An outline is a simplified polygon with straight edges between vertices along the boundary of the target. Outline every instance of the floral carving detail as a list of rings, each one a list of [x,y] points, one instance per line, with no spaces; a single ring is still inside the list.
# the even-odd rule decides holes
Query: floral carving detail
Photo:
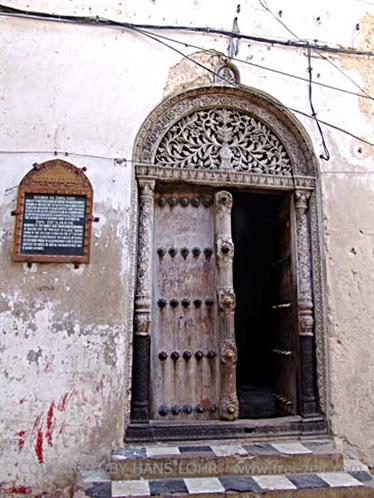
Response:
[[[227,170],[255,172],[264,174],[283,175],[291,175],[291,162],[288,154],[284,146],[274,134],[264,123],[250,115],[234,109],[222,108],[202,109],[183,117],[170,128],[161,141],[155,156],[156,164],[162,166],[211,170]]]

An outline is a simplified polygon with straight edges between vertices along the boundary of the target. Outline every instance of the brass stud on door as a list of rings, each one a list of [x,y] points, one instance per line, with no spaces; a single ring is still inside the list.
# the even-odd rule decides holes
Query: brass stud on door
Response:
[[[185,308],[187,308],[190,304],[190,299],[186,298],[184,298],[181,302],[182,306]]]
[[[191,201],[191,205],[194,207],[199,207],[200,203],[200,199],[198,198],[193,198]]]
[[[158,200],[158,204],[160,207],[164,207],[166,205],[167,201],[165,197],[161,196]]]
[[[161,351],[158,356],[160,357],[158,358],[162,361],[164,361],[168,358],[168,354],[165,351]]]
[[[200,308],[202,304],[202,300],[197,298],[198,299],[194,299],[193,304],[194,304],[196,308]]]
[[[183,413],[187,414],[191,414],[193,411],[193,409],[191,405],[185,405],[183,408]]]
[[[171,248],[170,248],[168,252],[169,252],[169,255],[173,258],[175,257],[177,253],[177,249],[173,247]]]
[[[177,406],[173,406],[170,411],[171,411],[171,414],[175,416],[180,414],[181,413],[181,409]]]
[[[211,298],[207,298],[205,301],[205,305],[208,307],[212,307],[214,304],[214,300]]]
[[[192,253],[195,258],[198,258],[201,252],[200,248],[196,247],[195,246],[192,250]]]
[[[213,404],[211,406],[210,404],[209,411],[211,413],[215,413],[217,410],[217,405]]]
[[[194,357],[195,355],[195,358],[199,361],[204,357],[204,353],[201,351],[196,351]]]
[[[189,199],[187,198],[182,198],[180,201],[180,205],[183,207],[187,207],[189,204]]]
[[[183,258],[186,259],[190,251],[189,250],[187,247],[184,247],[180,249],[180,252]]]
[[[214,359],[216,356],[216,352],[212,350],[209,350],[206,355],[207,358],[210,359]]]
[[[159,409],[159,415],[162,416],[167,416],[169,413],[169,408],[165,406],[161,406]]]
[[[180,355],[178,351],[173,351],[170,356],[173,361],[177,361],[179,359]]]
[[[176,308],[177,307],[179,303],[178,299],[173,298],[173,299],[170,300],[170,305],[172,308]]]
[[[195,411],[200,414],[204,412],[204,408],[201,404],[197,404],[195,407]]]
[[[211,258],[213,254],[213,250],[210,248],[205,248],[204,250],[204,254],[207,260],[209,261]]]
[[[168,202],[171,207],[175,207],[178,203],[178,202],[177,198],[173,197],[172,197],[168,199]]]
[[[193,354],[189,351],[185,351],[184,350],[183,355],[184,360],[189,361],[191,359],[192,355]]]
[[[159,299],[158,302],[158,306],[162,309],[166,307],[167,303],[166,299]]]
[[[158,248],[157,251],[158,256],[161,258],[163,258],[166,253],[166,250],[163,248]]]

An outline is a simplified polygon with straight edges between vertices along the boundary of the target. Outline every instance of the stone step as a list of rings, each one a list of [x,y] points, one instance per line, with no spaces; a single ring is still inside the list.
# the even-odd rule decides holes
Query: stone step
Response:
[[[113,498],[142,498],[150,496],[159,496],[165,498],[181,498],[185,497],[198,498],[232,497],[263,498],[374,498],[374,480],[368,472],[364,471],[356,472],[338,472],[274,475],[232,476],[178,479],[132,480],[109,481],[109,479],[96,482],[92,482],[81,488],[80,497]]]
[[[129,447],[113,452],[109,469],[112,480],[132,480],[168,478],[179,478],[218,477],[224,475],[244,476],[257,475],[287,474],[332,472],[343,470],[343,455],[336,450],[331,440],[327,439],[271,442],[254,443],[231,441],[203,444],[180,443],[174,446],[154,444],[143,447]]]

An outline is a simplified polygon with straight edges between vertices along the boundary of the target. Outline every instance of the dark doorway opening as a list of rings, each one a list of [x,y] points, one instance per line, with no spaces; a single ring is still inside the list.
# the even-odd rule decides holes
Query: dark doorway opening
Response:
[[[293,292],[291,252],[290,208],[289,195],[279,195],[235,192],[234,197],[232,223],[235,252],[234,261],[234,285],[237,302],[235,317],[236,342],[238,350],[237,379],[237,390],[239,401],[239,418],[268,418],[295,413],[296,403],[288,393],[296,390],[295,361],[295,348],[291,348],[289,343],[293,341],[292,306]]]

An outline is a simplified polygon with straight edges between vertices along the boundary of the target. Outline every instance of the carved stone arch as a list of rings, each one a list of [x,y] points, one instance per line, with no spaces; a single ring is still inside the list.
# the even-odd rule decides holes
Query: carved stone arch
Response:
[[[139,185],[138,246],[137,264],[138,270],[138,280],[135,295],[135,328],[133,362],[132,421],[148,421],[147,389],[149,373],[146,358],[149,354],[151,330],[152,249],[149,244],[152,238],[153,222],[153,194],[156,181],[181,182],[203,185],[289,191],[294,193],[296,240],[297,238],[298,330],[301,346],[301,360],[306,373],[301,380],[303,395],[301,414],[307,417],[326,412],[327,402],[327,380],[323,286],[323,272],[321,248],[321,209],[318,165],[310,139],[299,121],[274,98],[258,90],[213,84],[209,86],[190,89],[167,99],[156,107],[145,120],[136,138],[133,157],[136,177]],[[189,134],[194,133],[194,125],[197,138],[206,142],[207,151],[200,152],[200,159],[195,161],[189,160],[188,145]],[[248,158],[238,162],[239,153],[233,150],[235,146],[233,140],[243,140],[243,149],[253,147],[262,166]],[[215,127],[204,127],[204,120],[216,120]],[[170,143],[175,137],[176,141],[171,151]],[[240,126],[235,128],[235,121],[241,121]],[[217,129],[223,127],[218,137]]]
[[[264,127],[264,132],[267,132],[277,140],[285,150],[290,161],[293,176],[316,177],[317,165],[309,139],[298,121],[275,99],[257,90],[248,90],[224,86],[213,85],[189,90],[168,99],[159,105],[146,119],[137,137],[134,149],[134,163],[148,165],[152,164],[157,165],[157,152],[160,145],[170,131],[181,121],[200,112],[214,110],[228,110],[254,120]]]

